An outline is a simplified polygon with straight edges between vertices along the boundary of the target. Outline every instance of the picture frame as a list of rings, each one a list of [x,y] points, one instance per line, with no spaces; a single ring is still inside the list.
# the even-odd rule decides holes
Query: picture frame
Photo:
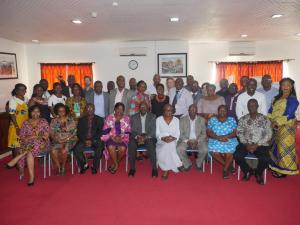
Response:
[[[158,69],[158,73],[162,78],[175,77],[187,77],[187,53],[159,53],[157,56]]]
[[[17,62],[17,58],[15,53],[12,53],[0,52],[0,79],[18,79],[18,73]]]

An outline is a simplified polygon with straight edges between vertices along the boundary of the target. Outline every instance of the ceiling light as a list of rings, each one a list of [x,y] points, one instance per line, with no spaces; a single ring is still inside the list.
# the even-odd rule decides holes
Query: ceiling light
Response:
[[[298,36],[300,36],[300,33],[295,34]]]
[[[170,22],[178,22],[179,20],[179,18],[177,17],[172,17],[171,19],[170,17]]]
[[[114,2],[113,1],[112,6],[118,6],[118,2]]]
[[[83,22],[79,19],[74,19],[71,21],[75,24],[81,24]]]
[[[35,43],[39,43],[39,40],[35,39],[33,39],[32,42]]]
[[[246,34],[241,34],[241,37],[244,38],[248,37],[248,35]]]
[[[279,18],[283,16],[282,14],[274,14],[274,16],[273,14],[271,18]]]

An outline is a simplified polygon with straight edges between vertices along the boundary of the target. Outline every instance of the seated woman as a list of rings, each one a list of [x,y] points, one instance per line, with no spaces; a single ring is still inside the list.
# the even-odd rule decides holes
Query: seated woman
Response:
[[[81,96],[82,90],[81,86],[77,83],[75,83],[74,85],[73,83],[72,90],[73,96],[66,99],[66,107],[67,105],[70,111],[70,116],[76,121],[78,121],[79,118],[83,116],[86,105],[86,101],[84,97]]]
[[[145,102],[150,110],[151,106],[150,101],[150,96],[147,94],[145,94],[146,89],[147,91],[147,86],[145,82],[145,81],[142,80],[137,83],[137,90],[136,94],[132,96],[130,100],[129,111],[129,115],[131,116],[139,112],[139,106],[141,102]]]
[[[164,92],[164,85],[162,84],[158,84],[156,87],[157,95],[155,95],[151,101],[151,105],[152,109],[151,112],[158,117],[163,115],[163,109],[165,105],[169,103],[169,96],[165,95]]]
[[[221,105],[225,105],[225,101],[224,97],[220,96],[219,96],[215,94],[216,86],[212,84],[209,84],[206,89],[207,89],[207,96],[203,96],[197,103],[198,113],[207,120],[212,117],[217,115],[218,113],[218,107]]]
[[[229,178],[229,169],[231,169],[231,172],[235,172],[232,166],[233,154],[235,150],[238,143],[236,136],[236,131],[237,125],[236,120],[232,117],[228,117],[227,112],[228,114],[228,108],[224,105],[218,106],[218,113],[217,117],[212,117],[208,122],[207,134],[209,138],[208,141],[208,150],[212,155],[213,158],[223,166],[223,178],[225,179]]]
[[[22,126],[20,132],[21,154],[12,159],[7,165],[8,168],[12,168],[18,163],[20,169],[24,170],[25,160],[26,159],[28,172],[29,174],[29,179],[28,186],[32,186],[34,183],[34,157],[38,156],[42,152],[48,151],[49,145],[49,127],[48,123],[45,119],[41,118],[41,111],[38,105],[34,105],[29,108],[29,120],[25,121]]]
[[[163,107],[163,116],[158,117],[156,121],[156,135],[157,141],[156,148],[157,162],[159,166],[164,172],[161,179],[167,179],[169,174],[170,169],[175,172],[183,171],[183,165],[177,153],[176,148],[177,142],[180,136],[179,121],[177,118],[172,115],[173,110],[172,105],[168,104]]]
[[[57,117],[52,120],[50,126],[50,135],[52,140],[51,145],[51,156],[57,168],[57,175],[65,175],[65,166],[68,154],[69,151],[73,148],[76,143],[77,139],[76,132],[76,124],[74,120],[69,115],[69,110],[63,103],[59,103],[54,106],[54,112]]]
[[[297,120],[295,114],[299,104],[296,93],[294,85],[294,80],[287,78],[283,78],[280,82],[280,87],[279,94],[275,97],[272,105],[269,111],[268,117],[272,123],[272,125],[274,132],[274,142],[272,146],[271,155],[272,162],[270,166],[272,171],[272,175],[277,178],[283,178],[289,175],[294,175],[299,173],[297,156],[296,147],[296,140]]]
[[[44,91],[42,86],[40,84],[36,84],[33,88],[33,94],[30,100],[29,101],[28,106],[30,107],[35,105],[39,106],[41,113],[41,118],[42,118],[46,119],[49,124],[51,122],[50,111],[48,105],[48,100],[45,98],[43,98]]]
[[[129,140],[129,136],[131,131],[130,118],[124,115],[125,107],[123,103],[120,102],[115,104],[114,110],[114,114],[108,115],[105,121],[102,135],[101,140],[105,142],[105,145],[114,164],[108,168],[111,174],[115,174],[119,167],[119,164],[123,157],[125,156]]]

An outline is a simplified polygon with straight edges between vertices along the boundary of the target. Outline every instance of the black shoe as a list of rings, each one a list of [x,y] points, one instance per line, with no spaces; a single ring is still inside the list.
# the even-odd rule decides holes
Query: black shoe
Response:
[[[134,177],[135,173],[135,170],[131,169],[130,170],[128,174],[129,178],[130,176]]]
[[[261,185],[264,185],[264,181],[262,175],[257,174],[255,175],[256,179],[256,182]]]
[[[183,166],[179,166],[181,167],[178,167],[178,169],[180,172],[184,172],[185,170]]]
[[[97,169],[96,169],[92,167],[91,168],[91,172],[92,174],[96,174],[97,173]]]
[[[86,171],[87,169],[88,171],[89,167],[88,165],[85,165],[84,168],[80,169],[80,174],[84,174]]]
[[[158,177],[158,173],[157,169],[153,169],[152,172],[152,178],[155,178],[153,177],[157,178]]]
[[[248,172],[246,173],[245,173],[243,178],[241,179],[244,181],[249,181],[251,176],[253,175],[249,172]]]
[[[229,172],[227,170],[223,170],[223,179],[228,179],[229,177]]]
[[[8,169],[12,169],[16,166],[11,166],[7,164],[6,165],[5,167]]]
[[[34,185],[34,179],[32,182],[28,182],[27,184],[29,187]]]

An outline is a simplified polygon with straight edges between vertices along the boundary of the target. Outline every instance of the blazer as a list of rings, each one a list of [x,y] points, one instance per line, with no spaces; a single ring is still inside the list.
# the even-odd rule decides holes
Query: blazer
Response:
[[[92,134],[92,138],[93,146],[97,147],[102,143],[101,139],[100,139],[102,135],[102,131],[104,124],[104,119],[96,115],[95,114],[93,120],[92,124],[92,128],[91,132]],[[80,142],[84,142],[87,140],[86,135],[87,137],[88,127],[88,118],[89,117],[85,116],[81,118],[80,118],[78,122],[77,129],[77,133],[78,141]]]
[[[190,120],[189,115],[188,115],[181,118],[179,124],[180,122],[180,132],[179,143],[183,142],[187,142],[189,140],[190,132]],[[206,131],[205,119],[199,116],[196,116],[195,129],[196,134],[196,138],[198,142],[206,142],[206,140],[207,136]]]
[[[146,116],[145,125],[145,131],[147,135],[147,137],[155,139],[156,137],[156,116],[150,112],[147,112]],[[130,117],[131,125],[131,138],[135,138],[138,135],[142,134],[142,125],[141,120],[140,113],[137,113]]]
[[[109,114],[113,113],[114,112],[115,100],[117,92],[117,88],[116,88],[112,90],[111,90],[109,94]],[[129,107],[130,101],[130,95],[129,90],[125,88],[122,99],[122,102],[125,106],[125,113],[127,116]]]
[[[105,118],[109,113],[109,94],[106,92],[102,92],[104,99],[104,106]],[[87,103],[91,103],[94,104],[94,96],[95,92],[94,91],[92,92],[87,92],[85,98]]]

